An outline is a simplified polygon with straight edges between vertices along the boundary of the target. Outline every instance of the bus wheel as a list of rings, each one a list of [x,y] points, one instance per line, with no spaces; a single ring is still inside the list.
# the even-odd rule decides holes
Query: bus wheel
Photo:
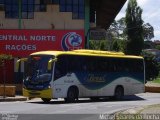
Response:
[[[44,101],[42,102],[49,103],[51,99],[49,98],[40,98]]]
[[[116,86],[114,97],[114,99],[118,100],[122,100],[124,95],[124,90],[122,86],[118,86],[117,88]]]
[[[70,89],[69,87],[67,94],[67,98],[65,98],[65,101],[71,103],[71,102],[75,102],[75,99],[77,99],[78,93],[77,94],[77,89],[73,87],[71,87]]]

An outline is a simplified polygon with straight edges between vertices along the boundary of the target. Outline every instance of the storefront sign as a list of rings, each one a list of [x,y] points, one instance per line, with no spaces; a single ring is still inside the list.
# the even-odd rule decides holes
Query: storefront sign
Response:
[[[96,29],[98,30],[94,29],[96,30],[90,30],[90,40],[106,40],[106,30],[102,29]]]
[[[27,56],[31,53],[38,51],[49,50],[66,50],[64,51],[75,49],[84,48],[84,30],[0,30],[0,54],[10,54],[14,56],[21,57]]]

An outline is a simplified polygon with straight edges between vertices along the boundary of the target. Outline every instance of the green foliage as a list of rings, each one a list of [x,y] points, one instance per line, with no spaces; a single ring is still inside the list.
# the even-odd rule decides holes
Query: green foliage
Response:
[[[142,14],[142,10],[138,5],[137,7],[137,3],[136,0],[130,0],[128,4],[128,6],[126,12],[126,16],[125,18],[126,26],[127,42],[126,49],[125,53],[128,54],[136,55],[140,55],[142,51],[144,42],[143,35],[143,29],[142,24],[143,26]]]
[[[119,51],[124,52],[125,51],[126,41],[122,39],[113,38],[113,40],[112,41],[104,40],[98,41],[90,40],[89,43],[89,49],[97,50],[101,50],[108,51],[108,50],[111,51]]]
[[[154,43],[151,41],[147,41],[149,40],[145,41],[144,42],[144,49],[154,49],[155,47],[155,43]]]
[[[124,17],[118,20],[113,22],[110,26],[108,30],[108,31],[112,33],[113,36],[111,37],[116,38],[126,38],[125,31],[126,26],[125,22],[125,18]]]
[[[1,54],[0,57],[0,66],[2,66],[3,60],[9,60],[13,58],[11,55]]]
[[[156,45],[155,48],[159,50],[160,50],[160,45]]]
[[[119,51],[124,52],[125,51],[126,41],[122,39],[114,39],[111,46],[111,50],[113,51],[117,51],[118,52]]]
[[[108,50],[109,50],[109,46],[110,46],[108,41],[106,40],[98,40],[100,41],[96,40],[90,40],[89,43],[89,49],[96,50],[105,50],[103,51]]]
[[[150,40],[153,38],[154,38],[154,28],[148,23],[144,24],[143,25],[143,29],[144,39],[149,41]]]
[[[114,40],[112,44],[112,50],[115,51],[120,51],[120,46],[118,40]]]
[[[145,76],[147,81],[153,80],[153,79],[157,78],[158,74],[159,76],[160,64],[155,60],[155,56],[152,54],[148,52],[144,52],[143,50],[142,54],[144,58],[145,62],[145,68],[146,76]]]
[[[160,78],[157,78],[153,80],[153,83],[159,83],[160,85]]]

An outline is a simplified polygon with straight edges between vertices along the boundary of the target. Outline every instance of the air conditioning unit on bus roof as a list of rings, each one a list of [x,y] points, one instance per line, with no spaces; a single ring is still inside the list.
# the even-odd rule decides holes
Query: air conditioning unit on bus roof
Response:
[[[107,51],[93,50],[83,49],[79,49],[77,50],[73,50],[74,52],[83,53],[97,54],[101,54],[114,55],[126,55],[122,52],[117,52],[111,51]]]

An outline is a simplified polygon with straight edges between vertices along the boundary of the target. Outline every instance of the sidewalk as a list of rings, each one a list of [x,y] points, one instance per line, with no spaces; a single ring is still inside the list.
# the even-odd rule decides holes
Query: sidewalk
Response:
[[[3,98],[3,96],[0,96],[0,102],[5,102],[18,101],[26,101],[27,99],[27,97],[16,95],[18,96],[12,97],[7,97]]]
[[[160,104],[155,104],[157,105],[151,105],[143,107],[135,108],[130,109],[122,111],[115,113],[115,120],[160,120]]]
[[[116,113],[115,114],[116,117],[115,120],[135,120],[133,119],[140,120],[160,120],[160,104],[155,104],[157,105],[152,105],[141,107],[129,109],[122,111],[120,111]],[[160,93],[160,84],[149,82],[145,85],[146,92],[155,92]]]
[[[160,84],[156,83],[148,82],[145,84],[145,92],[149,92],[160,93]]]

